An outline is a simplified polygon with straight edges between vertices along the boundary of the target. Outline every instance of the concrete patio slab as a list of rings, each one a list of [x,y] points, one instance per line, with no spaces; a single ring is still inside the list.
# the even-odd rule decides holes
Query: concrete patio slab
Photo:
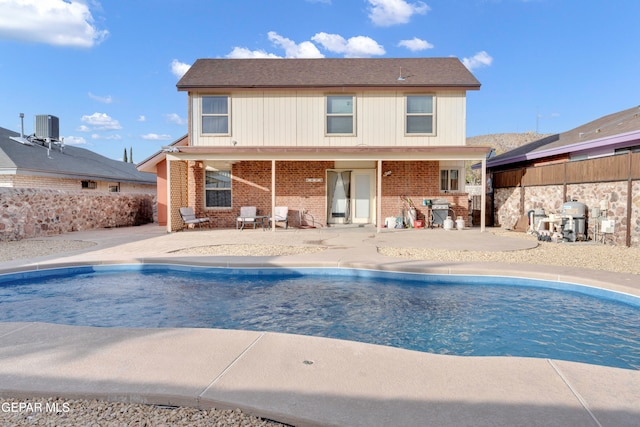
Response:
[[[404,425],[409,426],[514,426],[587,425],[594,423],[589,414],[547,361],[541,359],[452,357],[427,354],[359,343],[291,335],[267,334],[222,377],[201,396],[204,403],[207,399],[250,408],[258,413],[266,413],[277,419],[297,425],[303,423],[332,426]]]
[[[560,361],[503,357],[461,357],[436,355],[346,341],[282,334],[204,329],[133,329],[77,327],[36,323],[0,323],[0,397],[27,397],[100,398],[109,400],[202,407],[239,407],[246,412],[301,426],[383,426],[392,425],[457,426],[608,426],[637,426],[640,418],[640,372]],[[637,275],[573,268],[502,263],[422,261],[380,256],[378,246],[421,247],[427,244],[455,250],[501,251],[529,250],[536,242],[468,230],[447,232],[442,230],[385,230],[381,234],[370,228],[269,231],[204,230],[167,234],[163,227],[149,226],[71,233],[50,239],[74,239],[96,242],[94,247],[78,251],[0,263],[0,273],[65,266],[122,263],[165,263],[233,267],[344,267],[445,274],[502,275],[579,283],[640,296],[640,282]],[[324,246],[326,250],[310,254],[283,256],[188,256],[175,251],[186,248],[221,244],[290,245]]]
[[[39,323],[19,324],[13,333],[3,335],[0,350],[0,395],[38,396],[59,395],[73,397],[98,397],[110,399],[124,397],[128,401],[198,406],[197,396],[261,335],[257,332],[198,329],[134,329],[77,327]]]
[[[602,426],[631,426],[640,424],[639,408],[640,404],[640,371],[619,370],[600,366],[595,366],[563,361],[553,361],[563,378],[576,394],[580,396],[589,410]]]

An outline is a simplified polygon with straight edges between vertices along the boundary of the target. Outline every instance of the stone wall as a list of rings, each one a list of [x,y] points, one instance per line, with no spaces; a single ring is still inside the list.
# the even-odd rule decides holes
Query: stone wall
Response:
[[[2,210],[0,217],[0,241],[18,240],[29,238],[40,237],[82,230],[139,225],[152,222],[154,217],[155,195],[139,193],[119,193],[16,188],[0,188],[0,206]]]
[[[494,216],[494,222],[496,226],[508,228],[513,228],[520,217],[522,209],[520,205],[522,188],[520,187],[511,187],[509,188],[498,188],[494,190],[494,207],[495,211]]]
[[[600,207],[600,201],[607,201],[609,208],[606,214],[606,218],[615,221],[615,233],[607,238],[608,242],[618,245],[626,245],[627,228],[630,228],[631,246],[640,246],[640,181],[633,181],[632,186],[631,206],[627,206],[628,194],[628,182],[624,181],[610,182],[571,184],[566,185],[566,199],[576,200],[587,205],[587,216],[593,207]],[[551,213],[560,214],[565,201],[563,185],[549,185],[547,186],[513,187],[495,189],[494,196],[495,218],[499,226],[512,228],[520,216],[534,209],[543,208],[547,215]],[[589,239],[593,239],[595,219],[587,218],[587,232]],[[631,220],[627,222],[628,209],[631,209]],[[524,206],[521,206],[521,195],[523,191]]]

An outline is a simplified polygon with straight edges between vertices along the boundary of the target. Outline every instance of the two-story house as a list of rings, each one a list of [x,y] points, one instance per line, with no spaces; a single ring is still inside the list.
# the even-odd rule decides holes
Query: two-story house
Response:
[[[241,206],[255,206],[266,216],[277,206],[289,207],[289,224],[321,227],[342,224],[374,224],[382,228],[387,217],[397,217],[405,210],[415,208],[419,217],[429,214],[423,200],[447,200],[454,216],[467,216],[467,196],[464,192],[464,161],[484,161],[489,148],[466,146],[466,91],[480,89],[480,83],[457,58],[402,58],[356,59],[335,58],[331,59],[199,59],[177,84],[178,90],[188,92],[189,117],[188,135],[140,164],[140,170],[158,172],[159,209],[165,209],[168,232],[183,227],[177,210],[182,206],[192,206],[199,214],[211,217],[218,227],[233,227]]]

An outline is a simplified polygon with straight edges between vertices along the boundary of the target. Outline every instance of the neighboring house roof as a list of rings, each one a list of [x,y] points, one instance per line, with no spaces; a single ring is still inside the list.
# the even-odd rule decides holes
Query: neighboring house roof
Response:
[[[595,156],[613,154],[616,149],[632,147],[640,145],[640,105],[632,108],[608,115],[592,121],[566,132],[550,136],[524,145],[497,156],[487,161],[487,168],[507,165],[549,157],[569,154],[574,156],[584,154]]]
[[[318,59],[198,59],[177,84],[179,90],[210,88],[316,88],[347,87],[415,87],[480,89],[480,83],[457,58],[320,58]]]
[[[31,145],[23,144],[11,138],[19,138],[20,134],[4,128],[0,127],[0,174],[23,174],[63,178],[96,180],[156,185],[156,175],[149,173],[139,172],[134,164],[110,159],[86,149],[68,145],[61,151],[58,145],[52,144],[52,149],[48,152],[48,148],[38,143]]]

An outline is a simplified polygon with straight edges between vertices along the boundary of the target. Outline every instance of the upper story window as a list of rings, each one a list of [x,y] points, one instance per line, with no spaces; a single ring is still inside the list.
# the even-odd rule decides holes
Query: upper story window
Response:
[[[202,96],[202,134],[210,134],[229,135],[229,96]]]
[[[354,96],[350,95],[332,95],[327,97],[326,102],[326,135],[354,135]]]
[[[434,134],[434,97],[431,95],[410,95],[406,97],[406,134]]]
[[[231,170],[205,170],[205,206],[208,208],[230,208],[232,203],[231,194],[232,187],[231,186]]]

